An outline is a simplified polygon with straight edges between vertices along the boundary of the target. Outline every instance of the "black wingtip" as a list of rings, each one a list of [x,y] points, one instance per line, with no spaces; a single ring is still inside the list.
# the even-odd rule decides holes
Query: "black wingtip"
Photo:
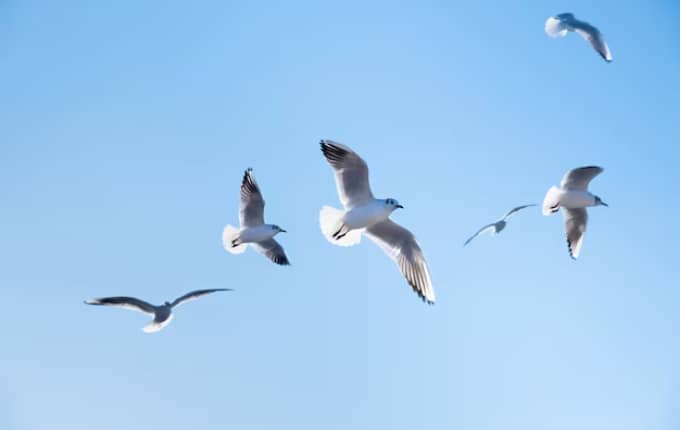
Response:
[[[571,242],[567,239],[567,243],[568,247],[569,255],[572,260],[576,261],[577,259],[575,256],[574,258],[572,246]]]
[[[276,256],[272,258],[271,259],[272,262],[278,265],[283,266],[290,266],[291,264],[286,255],[283,256]]]
[[[327,160],[332,164],[341,160],[348,154],[348,151],[344,148],[340,146],[336,145],[330,141],[326,140],[321,140],[321,150]]]
[[[250,167],[245,170],[243,177],[241,187],[243,192],[244,189],[250,192],[256,191],[258,190],[258,186],[253,174],[253,169]]]

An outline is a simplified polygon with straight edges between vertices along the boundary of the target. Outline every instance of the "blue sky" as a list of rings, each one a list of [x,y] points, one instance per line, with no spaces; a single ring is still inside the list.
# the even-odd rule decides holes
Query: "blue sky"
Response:
[[[48,2],[6,0],[0,3],[0,142],[0,279],[4,301],[0,319],[0,429],[39,429],[299,429],[454,428],[465,429],[677,429],[680,424],[680,292],[677,287],[680,236],[673,220],[678,211],[680,77],[680,8],[675,2],[557,1],[497,2],[198,2]],[[317,146],[322,137],[349,144],[369,162],[374,193],[399,199],[407,207],[393,218],[415,232],[429,261],[439,303],[425,307],[410,290],[391,261],[369,241],[351,249],[330,246],[318,230],[318,209],[325,204],[339,206],[331,173]],[[537,209],[518,214],[500,237],[480,237],[464,250],[461,243],[480,226],[517,204],[537,202],[568,168],[595,163],[607,169],[591,186],[611,207],[593,209],[580,260],[569,260],[560,216],[542,217]],[[290,231],[280,237],[293,265],[279,268],[251,250],[235,257],[222,251],[219,239],[224,224],[237,222],[239,180],[246,167],[253,167],[267,202],[266,219]],[[171,326],[154,336],[141,333],[145,315],[82,305],[84,298],[125,294],[160,303],[195,288],[235,288],[180,308]],[[576,35],[554,41],[542,32],[547,16],[569,11],[601,28],[615,57],[607,65]]]

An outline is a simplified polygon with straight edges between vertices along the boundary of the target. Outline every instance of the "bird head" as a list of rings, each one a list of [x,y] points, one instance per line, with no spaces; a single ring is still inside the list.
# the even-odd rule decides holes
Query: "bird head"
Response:
[[[599,196],[595,196],[595,206],[597,206],[601,205],[607,207],[608,207],[608,204],[602,201],[602,200]]]
[[[387,198],[386,200],[385,198],[385,203],[386,207],[393,211],[399,208],[403,210],[403,206],[395,199],[391,198]]]
[[[280,227],[281,226],[276,225],[272,225],[272,230],[273,230],[275,234],[277,234],[281,232],[288,232]]]

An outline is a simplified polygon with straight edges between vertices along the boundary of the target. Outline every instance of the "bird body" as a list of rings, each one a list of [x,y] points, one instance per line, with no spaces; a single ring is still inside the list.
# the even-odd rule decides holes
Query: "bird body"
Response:
[[[425,302],[432,304],[436,300],[428,268],[421,249],[412,233],[389,219],[393,211],[404,207],[396,200],[391,198],[383,199],[376,199],[371,191],[368,176],[368,168],[364,160],[347,146],[328,140],[321,140],[321,150],[334,171],[337,191],[344,210],[323,206],[319,216],[321,231],[328,241],[337,246],[352,246],[360,243],[363,233],[376,244],[395,262],[411,287]]]
[[[175,316],[172,313],[172,306],[166,303],[166,304],[159,306],[154,306],[154,317],[151,323],[142,329],[146,333],[150,333],[159,331],[169,324]]]
[[[570,13],[562,13],[547,19],[545,25],[545,31],[549,36],[554,38],[566,36],[568,32],[574,32],[578,34],[588,41],[598,54],[607,62],[611,62],[613,59],[611,52],[600,31],[594,26],[584,21],[576,19],[574,15]]]
[[[229,289],[221,288],[219,289],[205,289],[192,291],[176,299],[172,302],[166,302],[161,305],[154,305],[139,299],[132,297],[121,296],[109,297],[86,300],[85,303],[90,305],[109,306],[117,307],[142,312],[153,316],[152,322],[143,328],[143,332],[150,333],[159,331],[169,324],[174,317],[173,309],[183,303],[194,300],[205,295],[220,291],[232,291]]]
[[[570,170],[564,176],[559,187],[553,186],[547,192],[542,205],[542,211],[545,216],[550,215],[562,208],[565,222],[565,228],[570,256],[574,259],[579,258],[587,223],[587,207],[600,206],[608,206],[600,197],[593,194],[588,190],[588,185],[593,178],[601,173],[604,169],[597,166],[588,166]]]
[[[272,238],[279,233],[277,226],[268,224],[264,224],[254,227],[244,227],[239,230],[238,239],[239,243],[241,244],[265,241]]]
[[[559,201],[560,206],[569,209],[575,209],[588,207],[596,205],[596,200],[595,196],[591,193],[587,191],[575,190],[562,190],[560,194]]]
[[[374,199],[369,202],[361,206],[354,207],[346,211],[341,219],[343,223],[352,229],[360,229],[369,227],[379,222],[386,220],[396,208],[396,205],[386,204],[387,200]]]
[[[464,246],[468,244],[475,238],[480,234],[489,231],[496,235],[506,228],[507,224],[507,220],[512,216],[519,211],[528,207],[535,206],[537,205],[533,204],[528,204],[515,207],[504,214],[502,218],[494,222],[481,227],[478,231],[465,241]]]
[[[494,234],[498,234],[499,233],[507,226],[507,222],[503,220],[500,220],[493,224],[494,230]]]
[[[233,254],[239,254],[244,252],[249,244],[276,264],[285,265],[290,264],[283,248],[274,238],[279,232],[287,232],[276,224],[264,224],[264,209],[265,203],[260,190],[251,169],[247,169],[244,174],[240,191],[239,228],[229,225],[224,228],[222,235],[223,246],[226,251]]]

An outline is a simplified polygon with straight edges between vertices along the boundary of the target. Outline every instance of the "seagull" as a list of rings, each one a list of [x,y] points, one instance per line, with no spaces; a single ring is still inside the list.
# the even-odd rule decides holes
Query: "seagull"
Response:
[[[190,292],[174,300],[172,303],[167,301],[162,305],[156,306],[136,298],[122,296],[114,297],[98,298],[84,301],[85,304],[94,305],[113,306],[143,312],[154,316],[153,321],[148,325],[142,329],[146,333],[158,332],[170,323],[173,318],[172,310],[177,306],[188,301],[195,300],[201,296],[220,291],[233,291],[230,289],[203,289]]]
[[[324,206],[320,212],[320,226],[323,234],[329,242],[339,246],[353,246],[360,242],[363,232],[384,251],[397,265],[410,286],[426,303],[435,304],[435,295],[427,265],[421,249],[412,233],[389,219],[390,214],[395,210],[404,207],[394,198],[376,199],[373,195],[370,188],[367,165],[361,157],[347,146],[328,140],[321,140],[320,145],[323,154],[334,171],[337,191],[344,210]]]
[[[597,28],[586,22],[576,19],[572,13],[562,13],[548,18],[545,24],[545,31],[549,36],[554,38],[566,36],[567,32],[572,31],[578,34],[588,41],[597,52],[605,61],[610,62],[614,59],[601,33]]]
[[[476,233],[466,240],[463,246],[465,246],[469,243],[480,234],[487,231],[492,231],[494,235],[499,233],[505,228],[507,224],[507,220],[518,211],[528,207],[536,206],[536,204],[528,204],[516,207],[507,212],[502,218],[493,223],[486,225],[479,229]]]
[[[264,223],[264,209],[265,203],[258,185],[255,179],[251,167],[244,172],[240,193],[240,211],[239,215],[240,229],[227,224],[223,231],[222,240],[224,249],[233,254],[239,254],[244,252],[249,243],[257,250],[278,265],[290,265],[289,261],[282,246],[273,238],[278,233],[287,231],[277,225]]]
[[[594,166],[575,168],[567,172],[564,176],[559,187],[552,186],[548,191],[544,199],[542,209],[543,215],[550,215],[558,211],[562,206],[565,222],[565,227],[569,252],[572,259],[577,259],[580,253],[587,222],[587,214],[586,207],[593,206],[608,206],[601,198],[589,192],[588,187],[590,181],[604,170],[602,167]]]

